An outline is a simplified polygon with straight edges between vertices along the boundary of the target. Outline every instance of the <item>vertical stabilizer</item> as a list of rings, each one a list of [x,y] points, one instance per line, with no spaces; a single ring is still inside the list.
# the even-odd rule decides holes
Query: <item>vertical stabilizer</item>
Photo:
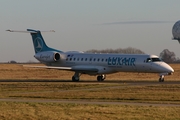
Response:
[[[36,30],[28,29],[26,30],[29,31],[32,37],[34,49],[36,54],[37,53],[39,52],[51,50],[46,44],[42,36],[40,31]]]
[[[29,31],[32,37],[33,44],[35,52],[36,53],[46,51],[52,51],[63,52],[49,47],[48,47],[45,42],[41,34],[41,31],[37,30],[29,29],[27,29],[28,33]]]
[[[41,34],[41,31],[37,30],[30,29],[26,29],[28,30],[26,31],[12,30],[10,29],[5,31],[14,32],[29,33],[31,34],[34,48],[36,54],[37,53],[46,51],[50,51],[63,52],[49,47],[48,47],[45,42]],[[45,32],[55,32],[53,31],[42,31]]]

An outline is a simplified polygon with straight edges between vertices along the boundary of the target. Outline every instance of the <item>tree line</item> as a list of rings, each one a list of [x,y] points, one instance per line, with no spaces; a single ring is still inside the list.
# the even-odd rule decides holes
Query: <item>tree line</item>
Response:
[[[87,53],[113,53],[128,54],[144,54],[146,53],[142,51],[142,50],[130,47],[126,48],[123,49],[121,48],[115,49],[107,49],[99,50],[93,49],[85,51]],[[180,59],[177,57],[176,56],[174,52],[167,50],[169,49],[164,49],[160,54],[159,56],[164,62],[169,63],[180,63]],[[19,63],[15,61],[16,60],[12,60],[7,63]],[[40,62],[29,61],[27,62],[25,63],[38,63]]]
[[[144,52],[139,49],[134,48],[130,47],[126,48],[123,49],[121,48],[115,49],[107,49],[99,50],[93,49],[85,51],[88,53],[114,53],[129,54],[145,54],[145,52]],[[180,59],[177,57],[176,56],[174,52],[167,50],[169,49],[164,49],[160,54],[159,56],[164,62],[169,63],[180,63]]]
[[[139,49],[134,48],[130,47],[126,48],[123,49],[121,48],[115,49],[111,49],[97,50],[96,49],[88,50],[85,52],[90,53],[117,53],[130,54],[146,54],[144,52]]]

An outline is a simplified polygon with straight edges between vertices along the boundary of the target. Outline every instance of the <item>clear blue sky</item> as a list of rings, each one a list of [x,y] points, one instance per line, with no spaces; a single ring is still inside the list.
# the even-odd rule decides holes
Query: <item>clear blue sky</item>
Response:
[[[180,19],[180,0],[1,0],[0,9],[0,42],[0,62],[6,62],[11,60],[15,60],[19,62],[26,62],[30,60],[35,61],[31,37],[29,34],[21,33],[11,33],[4,31],[8,29],[25,30],[28,28],[43,30],[55,30],[55,33],[42,33],[45,40],[48,46],[61,50],[66,51],[76,50],[77,51],[85,51],[91,49],[100,49],[113,48],[111,49],[132,47],[137,48],[148,54],[152,54],[159,55],[165,48],[175,52],[176,56],[180,58],[180,44],[176,41],[172,41],[172,28],[175,22]],[[139,23],[136,21],[142,21]],[[128,24],[127,22],[133,22]]]

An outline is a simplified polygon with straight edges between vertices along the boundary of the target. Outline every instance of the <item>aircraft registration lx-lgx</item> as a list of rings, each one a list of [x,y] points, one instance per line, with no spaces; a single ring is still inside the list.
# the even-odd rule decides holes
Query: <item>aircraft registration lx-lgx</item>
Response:
[[[159,82],[163,82],[164,80],[164,76],[167,75],[171,75],[174,71],[169,65],[162,61],[161,60],[158,56],[154,55],[140,54],[103,54],[76,52],[65,52],[48,47],[45,42],[41,34],[41,31],[37,30],[27,29],[27,31],[6,30],[12,32],[21,32],[30,33],[32,37],[35,53],[34,57],[41,62],[47,66],[31,66],[33,67],[53,69],[64,70],[74,71],[75,72],[73,76],[72,77],[72,81],[79,81],[80,79],[80,75],[83,74],[93,75],[97,76],[97,80],[100,81],[104,81],[106,77],[106,74],[109,74],[119,72],[133,72],[154,73],[158,73],[160,77],[159,78]]]

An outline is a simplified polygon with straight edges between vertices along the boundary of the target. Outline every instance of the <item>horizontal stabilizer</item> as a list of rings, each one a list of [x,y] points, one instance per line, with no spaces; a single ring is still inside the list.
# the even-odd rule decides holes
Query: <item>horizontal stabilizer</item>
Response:
[[[28,33],[38,33],[39,30],[26,31],[15,30],[7,29],[9,30],[5,30],[11,32],[15,32]],[[48,31],[39,31],[42,32],[56,32],[54,30],[50,30]]]
[[[16,30],[12,30],[8,29],[10,30],[5,30],[11,32],[15,32],[28,33],[38,33],[35,31],[22,31]]]

